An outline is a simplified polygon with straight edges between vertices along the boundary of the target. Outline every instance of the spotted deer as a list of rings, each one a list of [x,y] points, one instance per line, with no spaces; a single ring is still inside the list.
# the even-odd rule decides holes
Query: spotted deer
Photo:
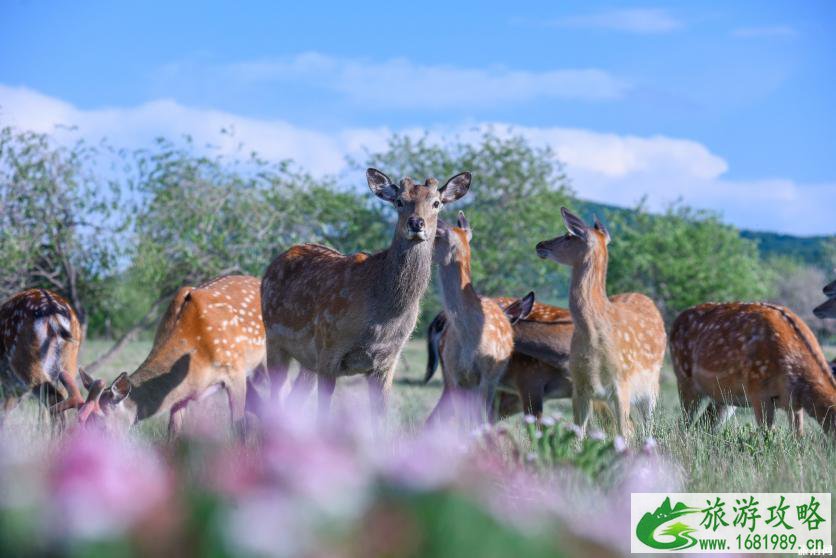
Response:
[[[471,182],[471,173],[462,173],[450,178],[440,189],[435,178],[427,179],[423,185],[405,177],[397,186],[381,171],[369,168],[367,172],[368,185],[374,195],[396,207],[397,222],[391,244],[386,250],[373,254],[362,253],[347,255],[321,245],[307,244],[293,246],[274,260],[266,270],[262,283],[262,309],[267,338],[267,365],[275,398],[286,379],[290,360],[295,358],[301,365],[300,379],[293,386],[292,397],[300,397],[311,389],[313,377],[318,379],[319,418],[327,418],[336,380],[340,376],[361,374],[367,376],[371,408],[376,416],[382,414],[400,353],[417,320],[420,300],[430,281],[433,245],[438,215],[443,206],[459,199],[467,193]]]
[[[677,378],[680,398],[687,419],[692,422],[698,418],[698,412],[703,400],[709,400],[707,419],[711,425],[718,426],[732,414],[736,406],[752,406],[758,425],[773,426],[775,407],[786,409],[795,432],[800,435],[803,431],[803,414],[805,410],[819,421],[826,430],[836,434],[836,383],[818,341],[804,321],[786,307],[771,303],[704,303],[686,310],[677,317],[672,325],[670,343],[674,370]]]
[[[813,311],[815,316],[821,319],[832,318],[836,318],[836,279],[823,288],[823,292],[828,299],[827,301],[816,307]]]
[[[260,281],[257,277],[232,275],[214,279],[198,287],[181,287],[174,296],[159,324],[150,354],[131,376],[123,372],[107,388],[103,381],[85,377],[90,393],[79,414],[81,422],[102,422],[111,429],[125,429],[136,422],[164,413],[169,413],[169,436],[175,437],[182,426],[185,409],[190,402],[203,399],[221,389],[226,391],[233,425],[240,433],[244,425],[248,374],[263,367],[265,356],[265,335],[261,316]]]
[[[78,366],[78,354],[82,339],[82,330],[77,316],[69,302],[56,293],[43,289],[29,289],[13,295],[0,306],[0,379],[4,400],[4,411],[8,412],[15,408],[23,395],[34,394],[48,407],[53,416],[60,415],[63,411],[80,406],[84,401],[77,386]]]
[[[570,349],[569,366],[573,384],[573,410],[575,422],[584,433],[592,411],[592,399],[607,401],[611,405],[619,434],[626,437],[631,434],[630,411],[634,403],[642,414],[645,424],[649,427],[659,390],[659,381],[666,345],[666,335],[662,317],[651,299],[640,293],[627,293],[608,298],[606,292],[609,232],[596,218],[593,228],[563,207],[561,212],[567,234],[537,244],[536,250],[539,257],[572,267],[569,300],[574,329]]]
[[[496,420],[521,412],[539,417],[542,413],[544,401],[548,399],[571,397],[572,387],[568,369],[569,351],[573,328],[570,312],[566,309],[535,302],[528,313],[522,302],[506,297],[499,297],[492,299],[506,312],[512,325],[514,338],[514,349],[505,373],[500,381],[495,404],[497,411]],[[440,363],[444,380],[444,392],[448,391],[449,375],[446,371],[441,355],[445,341],[447,318],[443,310],[434,319],[429,326],[427,335],[428,353],[427,369],[424,382],[429,382]],[[441,419],[444,409],[437,405],[430,416],[430,420]],[[521,312],[517,312],[516,306],[520,306]]]
[[[458,227],[452,227],[439,220],[436,235],[434,259],[437,265],[446,320],[445,341],[441,349],[441,357],[445,365],[445,388],[434,415],[448,415],[447,409],[452,410],[456,392],[478,394],[484,407],[491,421],[494,417],[493,403],[496,390],[507,368],[514,347],[512,324],[505,312],[493,299],[479,296],[472,284],[470,243],[472,231],[463,213],[458,213]],[[530,311],[535,295],[531,294],[509,312],[515,321]],[[476,408],[461,416],[481,421],[481,412]]]

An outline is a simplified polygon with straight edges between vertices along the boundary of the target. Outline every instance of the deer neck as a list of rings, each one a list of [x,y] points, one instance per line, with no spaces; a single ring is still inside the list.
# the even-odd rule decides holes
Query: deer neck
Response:
[[[418,242],[402,239],[397,233],[392,243],[386,251],[383,261],[382,275],[374,285],[376,306],[385,313],[400,315],[411,310],[417,311],[420,300],[427,288],[431,274],[433,242],[427,241]]]
[[[576,331],[588,333],[593,333],[601,328],[602,320],[608,313],[610,303],[607,297],[606,290],[607,254],[594,252],[572,268],[569,298],[570,310]]]
[[[187,389],[185,379],[188,372],[191,355],[182,351],[174,351],[173,355],[164,350],[154,349],[149,356],[129,378],[132,387],[125,404],[136,411],[135,423],[170,410],[173,405],[187,394],[180,397],[177,392]]]
[[[466,327],[468,319],[481,315],[481,301],[472,284],[469,261],[461,262],[455,261],[448,264],[439,265],[439,278],[441,285],[443,302],[449,321],[458,327]]]

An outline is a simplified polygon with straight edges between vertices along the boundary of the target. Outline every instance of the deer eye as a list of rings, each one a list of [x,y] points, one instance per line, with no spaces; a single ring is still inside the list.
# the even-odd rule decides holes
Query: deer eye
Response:
[[[435,200],[433,204],[433,208],[437,208],[436,209],[440,207],[440,202],[439,200]]]
[[[404,203],[401,199],[397,199],[396,201],[396,205],[399,209],[400,208],[404,207]]]

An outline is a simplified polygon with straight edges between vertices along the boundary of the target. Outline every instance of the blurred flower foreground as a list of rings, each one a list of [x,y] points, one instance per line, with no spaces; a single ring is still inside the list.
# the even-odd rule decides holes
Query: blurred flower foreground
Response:
[[[117,556],[145,555],[374,557],[379,556],[619,556],[629,553],[629,498],[632,491],[675,490],[680,484],[678,468],[657,455],[652,440],[635,450],[595,433],[580,442],[575,429],[564,419],[546,416],[540,423],[529,416],[513,424],[518,430],[484,426],[467,433],[455,428],[425,428],[373,433],[356,419],[341,415],[325,428],[308,414],[287,408],[265,412],[244,442],[199,426],[172,444],[150,443],[136,434],[117,436],[98,429],[73,427],[59,437],[24,437],[6,429],[0,433],[0,556],[37,554]]]

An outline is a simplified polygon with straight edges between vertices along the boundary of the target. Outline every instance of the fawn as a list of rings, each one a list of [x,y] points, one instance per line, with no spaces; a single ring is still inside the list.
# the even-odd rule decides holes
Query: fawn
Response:
[[[260,281],[257,277],[232,275],[217,278],[198,287],[182,287],[177,291],[159,324],[150,354],[131,376],[123,372],[106,388],[103,381],[82,375],[89,390],[88,400],[79,412],[80,421],[102,421],[108,428],[123,429],[137,422],[162,413],[169,412],[169,437],[175,437],[182,426],[185,408],[191,401],[204,399],[219,389],[226,390],[234,429],[241,433],[244,426],[248,373],[263,367],[265,356],[265,335],[261,318]]]
[[[292,397],[304,396],[311,388],[314,373],[318,380],[319,420],[327,418],[337,376],[364,374],[368,379],[370,403],[376,417],[383,413],[399,355],[417,320],[420,300],[429,284],[437,219],[442,207],[459,199],[467,193],[471,182],[470,172],[451,177],[440,189],[435,178],[427,179],[423,185],[405,177],[397,186],[382,172],[370,168],[367,172],[368,185],[374,195],[396,207],[398,220],[390,247],[373,255],[362,253],[349,255],[315,244],[295,245],[277,257],[266,270],[262,283],[262,308],[267,337],[267,364],[274,395],[285,381],[291,357],[300,363],[300,377],[293,386]]]
[[[646,425],[650,425],[659,389],[659,380],[666,344],[665,328],[661,315],[651,299],[639,293],[627,293],[608,298],[606,292],[609,232],[596,218],[594,227],[589,227],[577,216],[562,207],[561,212],[567,234],[537,244],[536,250],[539,257],[572,267],[569,300],[574,329],[570,349],[569,366],[573,384],[573,412],[576,423],[584,433],[592,411],[591,401],[595,399],[609,402],[615,415],[618,433],[625,438],[631,434],[630,407],[636,403]]]
[[[15,408],[22,396],[31,393],[39,397],[40,401],[48,407],[51,415],[63,418],[63,411],[80,406],[84,401],[76,382],[78,371],[78,352],[81,344],[82,332],[78,318],[68,301],[56,293],[43,289],[29,289],[13,295],[0,306],[0,383],[3,389],[4,411],[9,412]]]
[[[734,411],[734,406],[752,406],[758,425],[773,426],[775,406],[786,410],[795,432],[800,435],[803,431],[803,414],[805,410],[819,421],[825,429],[833,432],[836,424],[836,382],[817,340],[807,325],[790,310],[782,306],[763,303],[706,303],[684,310],[675,320],[671,328],[670,347],[682,405],[688,420],[694,423],[702,400],[709,400],[707,419],[715,426],[722,424]]]

